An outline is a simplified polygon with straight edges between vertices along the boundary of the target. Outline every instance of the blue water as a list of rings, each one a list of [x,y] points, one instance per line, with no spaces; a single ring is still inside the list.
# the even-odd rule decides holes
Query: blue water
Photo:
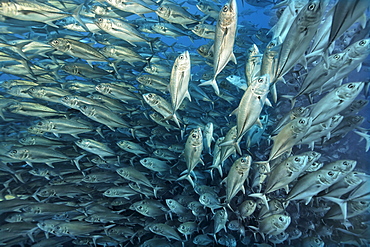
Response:
[[[257,30],[270,29],[276,19],[275,10],[271,9],[272,5],[263,8],[250,5],[245,2],[238,1],[238,30],[246,29],[250,23],[254,26],[248,37],[236,37],[245,40],[243,47],[234,46],[234,50],[237,54],[238,64],[234,66],[231,62],[227,68],[228,74],[244,75],[245,50],[255,42],[262,54],[266,45],[269,40],[260,41],[256,35]],[[369,161],[370,159],[370,152],[365,152],[366,142],[360,136],[353,132],[349,132],[341,141],[322,147],[316,147],[315,150],[323,154],[321,161],[327,163],[340,159],[352,159],[357,161],[356,170],[370,173]],[[271,122],[265,134],[260,141],[260,146],[247,151],[244,148],[245,144],[243,143],[242,147],[244,154],[253,153],[255,160],[266,160],[268,157],[268,152],[266,152],[273,142],[267,140],[276,121],[290,110],[290,103],[285,99],[279,98],[279,103],[272,106],[271,108],[265,107],[263,113],[269,115]],[[215,138],[224,135],[235,122],[235,117],[229,115],[238,105],[243,92],[229,85],[229,92],[234,98],[233,102],[228,102],[217,99],[210,86],[203,88],[216,101],[215,106],[220,108],[212,111],[220,111],[224,114],[215,119],[215,124],[221,125],[220,129],[215,130]],[[197,38],[192,41],[187,37],[172,38],[154,34],[144,34],[150,37],[158,37],[167,44],[171,45],[175,42],[174,48],[175,52],[179,54],[186,49],[192,54],[197,55],[196,49],[202,45],[208,43],[208,40]],[[30,126],[32,122],[29,117],[24,117],[16,120],[15,126],[18,126],[13,130],[12,123],[0,121],[1,134],[1,138],[5,141],[12,141],[11,137],[20,135],[26,133],[26,128]],[[343,83],[360,81],[367,81],[365,88],[367,89],[370,77],[369,74],[370,59],[369,57],[364,61],[360,72],[354,71],[345,79]],[[114,144],[118,139],[131,138],[144,146],[144,142],[150,138],[144,138],[138,141],[130,136],[123,134],[118,131],[112,133],[107,127],[103,126],[104,133],[109,133],[106,141],[112,141],[108,144],[116,151],[122,151]],[[212,67],[204,63],[205,64],[193,65],[191,70],[192,76],[192,83],[199,83],[203,73],[212,71]],[[181,139],[179,132],[169,132],[170,137],[166,140],[160,136],[155,138],[166,144],[180,143],[184,144],[191,129],[189,128],[185,130],[184,139]],[[295,90],[294,87],[299,86],[299,81],[290,81],[285,85],[280,82],[278,94],[294,94]],[[370,129],[370,104],[369,104],[358,113],[366,118],[361,127],[364,132]],[[189,186],[188,181],[185,180],[180,183],[165,181],[166,185],[171,189],[183,192],[187,190]],[[202,165],[198,164],[197,169],[200,182],[205,183],[211,181],[208,173]],[[192,14],[203,16],[203,13],[196,8],[193,1],[188,1],[182,5]],[[212,223],[212,216],[211,211],[207,209],[208,217],[202,224],[208,224],[203,228],[210,233],[214,230],[210,226]],[[137,105],[139,114],[143,114],[138,117],[146,120],[145,116],[141,111],[146,113],[151,111],[150,107],[144,103]],[[0,82],[12,79],[20,79],[19,77],[10,74],[2,73],[0,76]],[[185,167],[183,159],[178,156],[174,161],[170,161],[171,166],[175,166]],[[167,57],[173,57],[171,48],[166,51],[156,54],[166,61]],[[293,153],[299,153],[309,150],[307,145],[293,147]],[[63,201],[59,198],[53,198],[49,201],[63,203],[69,200],[78,200],[78,198],[73,198],[63,197]],[[32,169],[22,163],[14,162],[13,169]],[[134,156],[126,153],[122,159],[129,164],[128,157],[135,161],[143,157],[131,157]],[[205,161],[207,168],[212,161],[212,157],[204,153],[203,157]],[[46,43],[48,38],[34,33],[34,38]],[[69,75],[62,79],[61,82],[70,79],[87,80],[79,77]],[[93,43],[88,36],[83,41],[96,47],[100,47],[103,45]],[[307,106],[308,101],[302,95],[297,104]],[[200,109],[205,109],[211,105],[207,102],[202,102],[197,106]],[[85,135],[88,138],[104,139],[95,133]],[[193,116],[186,110],[180,111],[179,116]],[[365,96],[365,90],[359,95],[358,99],[368,99],[368,92]],[[292,226],[299,228],[306,222],[292,222]],[[157,19],[156,13],[145,14],[145,17]],[[19,182],[10,184],[12,190],[16,191]],[[253,243],[253,236],[252,232],[247,230],[247,235]],[[141,73],[138,66],[132,69],[136,75]],[[315,216],[315,223],[319,224],[321,221],[321,216]],[[37,188],[31,187],[29,196],[36,192]],[[141,242],[135,238],[133,246],[138,246]],[[10,136],[5,136],[5,128],[9,128]],[[143,236],[144,241],[149,236],[155,235],[148,231],[147,236]],[[212,181],[212,186],[218,186],[221,180],[216,182]],[[225,82],[225,78],[221,75],[218,80],[220,82]],[[138,18],[134,15],[127,18],[129,21]],[[103,198],[99,194],[99,198],[95,198],[90,201],[94,202]],[[43,232],[38,234],[38,240],[43,239]],[[326,236],[325,240],[333,246],[335,245]],[[5,215],[3,213],[0,224],[5,224],[4,219]],[[42,187],[47,186],[48,182],[44,178]],[[156,174],[149,172],[148,177],[156,177]],[[256,226],[256,220],[252,219],[249,223]],[[228,169],[232,163],[229,159],[226,166]],[[138,83],[134,79],[131,83],[137,87]],[[193,114],[198,118],[194,120],[201,120],[202,116]],[[25,237],[24,242],[30,245],[30,241]],[[19,38],[26,38],[28,35],[19,35]],[[1,94],[6,95],[5,90],[0,89]],[[296,241],[294,246],[298,246],[302,242]],[[168,64],[172,66],[173,60],[168,60]],[[219,195],[224,195],[223,186]],[[239,191],[239,199],[244,197]],[[320,97],[316,97],[314,102],[317,102]],[[68,161],[68,168],[73,168]],[[235,216],[230,210],[230,215],[235,218]],[[223,236],[224,232],[220,232],[219,237]],[[72,61],[75,59],[69,58],[65,60]],[[334,227],[342,227],[339,223]],[[63,246],[72,246],[71,240],[68,245]],[[115,207],[117,211],[123,208]],[[260,240],[255,243],[261,243],[264,241]],[[93,64],[100,65],[100,63],[93,62]],[[292,213],[297,213],[295,208]],[[162,96],[169,98],[167,94]],[[83,118],[88,121],[93,121],[86,118]],[[79,117],[84,117],[81,113]],[[91,172],[87,168],[86,172]],[[136,198],[132,200],[142,200]],[[0,243],[1,241],[1,231],[0,233]],[[237,246],[241,246],[240,241]],[[2,23],[4,26],[8,23]],[[72,114],[78,114],[72,111]],[[190,126],[196,125],[191,123]],[[6,33],[2,36],[6,37]],[[94,157],[90,153],[89,156]],[[30,196],[30,200],[34,200]],[[108,223],[105,226],[112,224]],[[133,114],[134,117],[138,115]],[[18,128],[22,126],[25,128]],[[31,61],[37,61],[37,59]]]

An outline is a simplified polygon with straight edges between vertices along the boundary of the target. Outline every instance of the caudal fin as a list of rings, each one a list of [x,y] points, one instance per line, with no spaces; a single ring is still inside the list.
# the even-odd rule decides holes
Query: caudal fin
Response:
[[[199,86],[203,86],[210,85],[212,86],[217,96],[218,95],[220,94],[218,86],[215,78],[212,79],[207,81],[205,81],[200,84],[199,85]]]

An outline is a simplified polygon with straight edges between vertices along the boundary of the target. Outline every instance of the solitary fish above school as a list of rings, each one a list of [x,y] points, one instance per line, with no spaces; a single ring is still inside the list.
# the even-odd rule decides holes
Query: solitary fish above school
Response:
[[[213,46],[214,54],[213,65],[213,69],[214,73],[212,79],[201,83],[200,86],[211,85],[218,96],[220,93],[216,80],[217,75],[223,70],[229,61],[233,61],[235,64],[237,63],[236,58],[233,52],[233,48],[235,39],[237,23],[237,14],[238,16],[236,0],[230,0],[221,10],[219,14],[219,18],[216,27],[215,38],[215,42]]]

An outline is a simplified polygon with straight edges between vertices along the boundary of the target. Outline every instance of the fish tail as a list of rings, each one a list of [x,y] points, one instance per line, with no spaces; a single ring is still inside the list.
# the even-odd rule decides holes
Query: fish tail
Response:
[[[254,194],[250,194],[247,196],[258,198],[262,200],[266,206],[269,211],[269,205],[265,194],[261,193],[252,193]]]
[[[370,135],[359,131],[353,131],[357,134],[361,136],[360,142],[361,141],[362,141],[364,138],[366,142],[366,146],[365,148],[367,153],[370,147]]]
[[[342,212],[344,220],[348,219],[347,218],[347,201],[346,201],[342,199],[337,198],[333,197],[325,196],[322,198],[324,198],[337,204],[340,208]]]
[[[291,105],[291,109],[293,109],[296,102],[296,96],[286,95],[281,95],[282,97],[288,99],[290,101]]]
[[[194,182],[191,177],[190,174],[191,173],[188,173],[184,175],[177,179],[176,181],[178,181],[182,180],[187,179],[193,187],[195,186]]]
[[[218,86],[215,78],[212,79],[207,81],[205,81],[200,84],[199,85],[199,86],[203,86],[210,85],[212,86],[217,96],[218,95],[220,94]]]

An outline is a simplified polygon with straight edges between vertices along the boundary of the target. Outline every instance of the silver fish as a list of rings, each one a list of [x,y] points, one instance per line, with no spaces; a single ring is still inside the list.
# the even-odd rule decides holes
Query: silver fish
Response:
[[[191,131],[188,137],[185,145],[184,154],[185,159],[187,168],[181,175],[185,173],[187,173],[186,174],[182,176],[177,180],[188,179],[190,183],[194,186],[194,182],[192,180],[190,176],[192,174],[195,167],[199,162],[203,163],[201,156],[203,149],[203,137],[202,132],[200,128],[196,128]]]
[[[185,51],[177,57],[174,63],[172,68],[169,86],[169,91],[171,96],[171,100],[173,113],[175,113],[182,103],[185,98],[188,98],[189,102],[191,99],[188,89],[188,85],[190,80],[190,68],[191,70],[190,56],[188,51]]]
[[[212,79],[201,83],[200,86],[211,85],[215,91],[218,96],[220,94],[218,86],[216,80],[217,75],[223,70],[229,61],[233,61],[236,65],[237,61],[233,52],[233,48],[235,39],[237,23],[237,5],[235,0],[231,0],[226,4],[224,5],[219,14],[218,23],[217,21],[215,36],[215,42],[213,47],[214,51],[214,61],[213,59],[214,74]]]
[[[249,174],[249,170],[252,162],[252,160],[251,156],[245,156],[247,157],[242,157],[236,160],[231,167],[229,172],[227,176],[223,181],[226,185],[226,194],[225,203],[230,207],[230,203],[231,201],[236,195],[240,190],[245,194],[245,191],[244,184]]]

